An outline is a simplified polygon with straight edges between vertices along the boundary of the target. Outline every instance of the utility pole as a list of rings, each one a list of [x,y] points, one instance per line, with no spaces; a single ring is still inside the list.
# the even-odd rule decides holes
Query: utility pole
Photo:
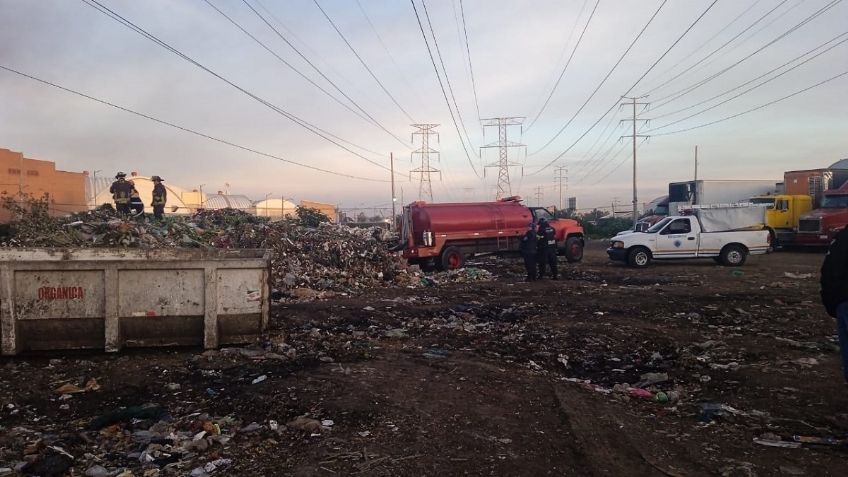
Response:
[[[410,171],[410,181],[413,174],[419,174],[419,192],[418,196],[419,200],[433,201],[431,174],[438,173],[441,181],[441,171],[437,169],[432,168],[430,164],[430,153],[439,158],[439,152],[433,149],[429,145],[429,137],[434,134],[438,140],[438,133],[433,131],[439,124],[411,124],[418,130],[412,133],[413,142],[416,135],[421,135],[421,147],[411,153],[411,160],[416,155],[420,155],[421,161],[419,167]]]
[[[541,206],[541,201],[544,195],[543,188],[542,186],[537,186],[535,189],[535,194],[534,194],[536,201],[537,206]]]
[[[397,198],[395,194],[395,179],[394,170],[393,153],[390,153],[390,159],[391,191],[392,211],[392,215],[391,222],[393,231],[396,227],[396,204]]]
[[[632,153],[633,167],[632,187],[633,191],[632,204],[633,209],[632,213],[634,229],[638,220],[638,216],[637,181],[637,142],[636,144],[637,137],[649,137],[646,135],[638,135],[636,131],[636,125],[637,121],[647,121],[647,119],[637,119],[637,115],[636,108],[638,104],[646,107],[650,103],[637,101],[647,97],[647,95],[638,97],[623,97],[623,99],[631,100],[620,104],[620,106],[632,105],[632,119],[624,119],[623,122],[628,121],[632,121],[632,135],[622,137],[632,137],[632,145],[633,149]]]
[[[694,171],[694,181],[698,181],[698,145],[695,145],[695,153],[694,160],[695,158]]]
[[[94,170],[93,172],[93,176],[92,185],[93,195],[92,202],[93,208],[97,208],[97,173],[102,171],[100,170]]]
[[[498,179],[496,196],[496,200],[511,196],[511,187],[509,175],[509,167],[521,166],[521,164],[510,162],[508,156],[508,152],[509,148],[520,147],[526,147],[526,145],[507,140],[507,130],[508,126],[521,126],[526,117],[501,117],[494,118],[481,119],[482,127],[497,127],[499,132],[499,138],[497,142],[481,146],[481,150],[485,148],[493,148],[497,147],[499,150],[499,158],[497,162],[484,166],[484,177],[486,168],[493,167],[498,167]]]
[[[555,173],[555,179],[558,183],[559,195],[559,201],[558,205],[559,209],[564,209],[563,196],[563,182],[565,182],[567,191],[567,179],[568,169],[564,166],[558,166],[554,169]]]

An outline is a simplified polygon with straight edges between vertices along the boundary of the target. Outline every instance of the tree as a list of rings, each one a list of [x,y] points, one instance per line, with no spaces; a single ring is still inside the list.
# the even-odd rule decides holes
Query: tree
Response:
[[[316,227],[323,223],[330,223],[330,218],[325,214],[317,209],[306,207],[297,207],[296,212],[299,224],[308,227]]]

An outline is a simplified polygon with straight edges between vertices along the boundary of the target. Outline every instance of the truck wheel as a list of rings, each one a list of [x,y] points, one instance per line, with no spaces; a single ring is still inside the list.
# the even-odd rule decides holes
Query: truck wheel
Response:
[[[583,244],[580,238],[576,237],[571,237],[566,240],[565,247],[565,257],[569,263],[580,262],[583,256]]]
[[[459,247],[447,247],[442,253],[439,261],[440,269],[445,270],[458,269],[463,267],[465,262],[465,258]]]
[[[647,248],[641,247],[633,247],[629,252],[627,258],[627,262],[631,267],[638,268],[644,268],[649,265],[651,260],[651,256],[650,252]]]
[[[731,244],[724,247],[720,253],[720,259],[722,264],[726,266],[741,266],[745,263],[747,256],[747,252],[741,245]]]

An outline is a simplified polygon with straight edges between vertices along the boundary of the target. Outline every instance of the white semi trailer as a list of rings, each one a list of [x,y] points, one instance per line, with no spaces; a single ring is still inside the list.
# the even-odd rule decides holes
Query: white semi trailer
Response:
[[[748,201],[752,197],[777,192],[777,185],[781,180],[692,180],[694,181],[674,182],[669,184],[669,213],[673,215],[679,213],[680,209],[685,209],[692,205],[713,204],[731,204]]]

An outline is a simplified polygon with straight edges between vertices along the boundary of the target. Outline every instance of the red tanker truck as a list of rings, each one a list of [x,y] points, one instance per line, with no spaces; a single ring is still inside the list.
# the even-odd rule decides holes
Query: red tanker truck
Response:
[[[546,208],[522,206],[520,197],[512,197],[493,202],[464,203],[435,203],[416,202],[404,207],[401,223],[402,256],[411,264],[418,264],[423,268],[454,269],[463,267],[466,257],[481,253],[518,252],[521,236],[526,232],[528,223],[546,218],[555,230],[560,252],[570,263],[582,260],[584,241],[584,230],[574,219],[554,219]]]

